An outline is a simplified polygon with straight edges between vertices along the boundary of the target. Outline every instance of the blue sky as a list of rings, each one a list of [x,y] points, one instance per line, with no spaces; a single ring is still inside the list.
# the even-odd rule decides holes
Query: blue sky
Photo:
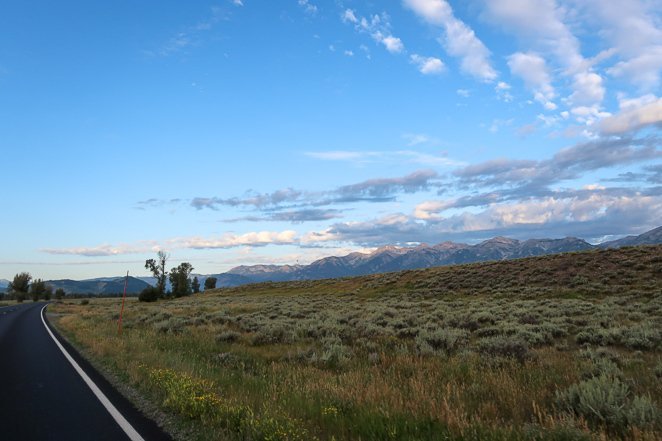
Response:
[[[81,278],[144,273],[143,262],[161,248],[170,252],[172,265],[189,260],[199,273],[218,273],[240,264],[309,262],[317,258],[383,246],[454,241],[474,242],[502,234],[516,238],[577,236],[592,241],[641,232],[662,225],[662,151],[661,147],[662,1],[632,0],[625,3],[594,0],[474,0],[466,2],[437,0],[359,1],[284,0],[280,1],[232,0],[173,2],[140,1],[85,2],[6,2],[0,5],[0,149],[2,155],[0,279],[24,270],[43,278]]]

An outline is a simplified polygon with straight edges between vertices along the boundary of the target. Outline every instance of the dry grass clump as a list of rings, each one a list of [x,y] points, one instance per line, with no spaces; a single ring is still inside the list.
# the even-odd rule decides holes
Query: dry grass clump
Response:
[[[283,440],[299,439],[424,440],[453,439],[499,440],[540,439],[661,439],[660,407],[662,403],[662,294],[661,247],[643,247],[613,251],[593,252],[346,279],[253,285],[151,304],[129,302],[125,312],[123,336],[116,336],[117,300],[97,300],[84,307],[71,301],[56,306],[58,328],[95,359],[121,375],[177,419],[178,423],[200,439]]]

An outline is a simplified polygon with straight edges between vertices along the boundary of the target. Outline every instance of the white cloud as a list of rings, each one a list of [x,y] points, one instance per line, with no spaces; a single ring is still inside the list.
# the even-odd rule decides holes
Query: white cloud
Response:
[[[660,81],[660,72],[662,69],[662,45],[651,47],[650,49],[631,58],[626,61],[621,61],[607,71],[614,76],[629,79],[636,84],[640,85],[644,89],[653,89],[659,85]]]
[[[552,107],[555,94],[555,90],[551,83],[551,79],[544,59],[536,53],[523,53],[519,52],[513,54],[508,57],[508,65],[512,73],[523,79],[527,88],[534,92],[535,99],[548,108]]]
[[[318,9],[317,7],[308,0],[298,0],[298,4],[303,8],[306,13],[313,15],[317,13]]]
[[[573,197],[557,197],[553,196],[514,203],[492,204],[483,211],[474,213],[466,212],[446,217],[441,214],[452,207],[453,201],[427,201],[417,205],[413,215],[415,219],[431,222],[443,231],[455,232],[496,229],[535,224],[546,224],[594,221],[630,211],[634,213],[648,212],[650,217],[656,213],[662,215],[662,198],[658,196],[615,196],[604,192],[605,188],[598,185],[590,185]]]
[[[513,31],[546,52],[553,53],[567,69],[575,69],[585,61],[579,52],[579,42],[563,22],[564,10],[558,7],[555,0],[485,0],[486,11],[485,16],[509,31]]]
[[[450,5],[444,0],[404,0],[404,4],[420,16],[430,23],[437,25],[442,25],[451,18],[453,14]]]
[[[252,232],[238,235],[229,233],[217,238],[207,238],[197,237],[172,239],[168,241],[169,248],[200,249],[213,249],[232,248],[244,246],[256,246],[298,244],[297,233],[289,229],[287,231],[277,232],[270,231]]]
[[[411,147],[417,145],[427,143],[431,140],[430,137],[424,134],[405,134],[401,136],[407,141],[407,145]]]
[[[345,50],[344,53],[344,55],[351,57],[354,56],[354,52],[350,50]]]
[[[353,10],[347,9],[341,16],[341,20],[345,23],[351,23],[358,32],[366,33],[370,35],[372,39],[381,44],[391,53],[399,53],[404,51],[404,45],[400,38],[393,36],[391,32],[391,26],[389,16],[385,13],[378,15],[376,14],[368,18],[364,17],[357,17]]]
[[[243,1],[241,0],[232,0],[232,3],[237,6],[243,6]]]
[[[303,235],[301,239],[301,243],[305,245],[318,244],[318,243],[338,241],[341,236],[334,232],[329,228],[325,229],[325,230],[317,232],[309,232]]]
[[[613,2],[598,0],[585,0],[576,2],[578,7],[583,7],[587,16],[598,20],[601,27],[600,32],[614,47],[616,54],[622,59],[609,69],[608,73],[614,76],[624,78],[645,90],[652,90],[659,86],[662,69],[662,30],[659,17],[660,5],[659,1],[631,0],[620,2]]]
[[[514,120],[510,119],[506,120],[497,118],[493,120],[489,128],[488,129],[491,133],[495,133],[498,132],[501,127],[508,126],[512,125],[512,124]]]
[[[603,85],[603,80],[601,76],[593,72],[584,71],[574,75],[574,83],[573,85],[574,91],[569,98],[570,102],[574,105],[592,105],[603,101],[605,93],[605,89]]]
[[[353,10],[351,9],[346,9],[342,15],[341,17],[343,21],[343,22],[358,23],[358,20]]]
[[[76,255],[88,257],[103,257],[130,254],[136,254],[150,252],[155,252],[162,249],[156,242],[145,241],[133,244],[123,244],[115,245],[105,244],[89,247],[55,248],[42,249],[41,251],[48,254],[59,255]]]
[[[315,152],[305,152],[305,155],[317,159],[331,161],[345,161],[359,163],[374,162],[378,161],[403,163],[403,161],[409,163],[430,166],[444,166],[451,167],[465,165],[465,163],[449,158],[443,153],[438,155],[411,150],[400,150],[396,151],[373,151],[369,152],[355,151],[337,151]],[[422,142],[420,139],[412,138],[416,142]]]
[[[381,153],[377,152],[353,151],[348,151],[339,150],[335,151],[313,152],[306,152],[305,155],[315,159],[335,161],[346,161],[361,160],[378,156],[381,156]]]
[[[652,95],[648,95],[635,100],[623,100],[621,103],[621,111],[617,114],[603,119],[600,124],[600,129],[603,134],[610,135],[617,135],[638,130],[647,126],[654,125],[662,125],[662,98],[655,99]]]
[[[604,97],[604,89],[601,76],[592,70],[592,64],[603,57],[598,57],[594,60],[587,60],[581,54],[579,41],[564,22],[567,18],[568,10],[558,5],[555,0],[485,0],[486,11],[485,16],[508,31],[517,34],[523,42],[532,46],[534,50],[552,56],[562,68],[563,75],[571,77],[573,92],[569,99],[573,105],[594,106],[599,105]],[[544,61],[540,54],[528,53],[530,65],[535,68],[534,62],[538,64],[535,79],[532,71],[528,74],[530,82],[536,85],[534,95],[537,101],[542,101],[546,108],[552,110],[556,108],[550,98],[554,93],[547,69],[543,73]],[[519,76],[527,75],[526,70],[521,70]],[[602,55],[608,55],[609,50]]]
[[[483,81],[490,82],[497,78],[497,73],[489,61],[490,53],[483,43],[479,40],[474,31],[463,22],[455,17],[449,4],[444,0],[404,0],[405,5],[430,24],[443,27],[445,32],[440,41],[450,55],[461,59],[461,70]]]
[[[384,45],[389,52],[394,53],[398,53],[403,52],[404,46],[400,38],[394,37],[390,35],[385,37],[378,33],[376,38]]]
[[[91,247],[79,247],[56,249],[42,249],[44,253],[59,255],[77,255],[91,257],[97,257],[154,252],[165,249],[171,250],[176,249],[222,249],[249,246],[284,245],[299,244],[297,232],[290,230],[280,232],[268,231],[252,232],[241,234],[228,233],[218,237],[186,237],[169,239],[161,242],[153,241],[143,241],[133,244],[122,244],[114,246],[107,244]]]
[[[466,98],[470,96],[470,91],[466,89],[457,89],[456,92],[459,96]]]
[[[464,165],[466,163],[449,158],[444,154],[438,155],[409,150],[400,150],[391,155],[394,158],[400,158],[400,160],[404,160],[410,163],[431,166],[441,166],[452,167]]]
[[[421,56],[417,54],[410,55],[411,62],[417,65],[419,71],[423,74],[429,75],[430,74],[438,74],[444,72],[444,66],[443,62],[439,59],[434,57],[427,57]]]
[[[431,220],[440,218],[439,214],[452,207],[455,201],[425,201],[415,206],[413,217],[419,220]]]
[[[510,102],[514,99],[510,92],[511,87],[507,82],[499,81],[495,87],[495,91],[497,95],[497,98],[506,102]]]

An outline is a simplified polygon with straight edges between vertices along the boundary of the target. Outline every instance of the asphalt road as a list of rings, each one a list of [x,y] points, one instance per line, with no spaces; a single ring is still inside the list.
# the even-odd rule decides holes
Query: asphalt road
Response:
[[[4,441],[57,440],[117,441],[130,439],[127,433],[111,415],[61,351],[45,327],[41,314],[44,303],[29,302],[20,305],[0,308],[0,439]],[[143,416],[61,338],[55,334],[59,341],[95,384],[129,424],[144,440],[170,440],[154,422]]]

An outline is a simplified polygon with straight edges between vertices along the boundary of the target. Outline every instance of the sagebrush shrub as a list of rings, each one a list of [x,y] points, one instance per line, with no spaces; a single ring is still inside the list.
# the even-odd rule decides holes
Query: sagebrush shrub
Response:
[[[525,362],[529,355],[528,344],[523,340],[518,338],[505,336],[496,336],[482,339],[478,342],[478,349],[481,353],[493,356],[498,356],[510,358],[514,358],[521,363]]]

